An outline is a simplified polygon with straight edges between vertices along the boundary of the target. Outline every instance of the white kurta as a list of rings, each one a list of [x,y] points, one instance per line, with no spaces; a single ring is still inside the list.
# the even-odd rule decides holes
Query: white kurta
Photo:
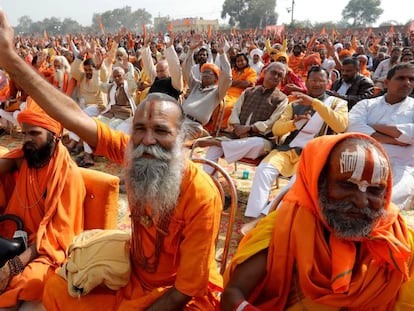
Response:
[[[384,96],[363,100],[357,103],[352,109],[349,114],[349,123],[348,132],[357,132],[372,135],[375,131],[370,125],[378,124],[391,125],[396,125],[398,129],[402,134],[397,140],[408,144],[408,146],[401,146],[390,144],[382,144],[390,159],[393,177],[393,188],[392,201],[402,208],[406,208],[414,195],[414,98],[408,97],[400,103],[391,105],[387,103]]]

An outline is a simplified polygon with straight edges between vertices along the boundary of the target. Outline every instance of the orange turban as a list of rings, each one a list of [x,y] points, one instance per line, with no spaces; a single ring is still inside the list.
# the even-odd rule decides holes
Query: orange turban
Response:
[[[351,57],[352,55],[351,51],[350,51],[346,49],[342,49],[339,53],[338,55],[340,58],[344,58]]]
[[[219,67],[211,63],[205,63],[201,66],[200,70],[202,74],[205,70],[210,70],[214,72],[217,78],[219,77],[221,72]]]
[[[314,53],[309,55],[305,57],[304,56],[303,63],[305,68],[306,68],[311,65],[316,65],[320,66],[321,64],[321,59],[319,53]]]
[[[60,137],[63,130],[63,128],[61,124],[52,118],[30,98],[27,99],[27,105],[26,109],[20,112],[17,117],[17,121],[21,124],[22,123],[26,123],[37,126],[41,127],[50,131]]]

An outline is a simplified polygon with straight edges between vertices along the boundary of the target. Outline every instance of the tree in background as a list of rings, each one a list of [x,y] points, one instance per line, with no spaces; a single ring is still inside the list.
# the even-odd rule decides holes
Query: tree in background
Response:
[[[144,9],[139,9],[133,12],[130,6],[127,6],[123,8],[106,11],[100,14],[94,14],[92,20],[93,27],[95,31],[100,32],[99,25],[98,16],[100,16],[102,23],[104,27],[105,31],[114,33],[118,31],[122,27],[134,32],[139,32],[142,28],[142,24],[147,24],[151,23],[152,15]]]
[[[221,16],[223,19],[229,16],[229,24],[232,26],[236,26],[243,29],[250,28],[262,28],[268,25],[276,25],[278,16],[275,10],[276,4],[276,0],[225,0],[223,4]]]
[[[369,26],[375,22],[380,16],[383,12],[383,10],[380,6],[382,2],[379,0],[350,0],[346,7],[343,9],[342,13],[343,19],[349,22],[349,20],[354,20],[350,25],[353,27],[365,27]]]

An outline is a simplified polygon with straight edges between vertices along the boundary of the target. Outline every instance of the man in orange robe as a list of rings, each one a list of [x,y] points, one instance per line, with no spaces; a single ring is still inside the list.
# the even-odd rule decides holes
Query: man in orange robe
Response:
[[[349,133],[341,135],[328,135],[312,140],[303,149],[295,183],[283,199],[281,206],[262,220],[257,227],[248,233],[242,241],[229,269],[225,273],[225,289],[221,299],[222,310],[344,310],[411,310],[414,306],[414,295],[413,232],[399,214],[399,208],[391,202],[392,181],[390,163],[385,151],[376,140],[363,134]]]
[[[12,214],[21,218],[28,237],[27,249],[21,254],[8,261],[0,270],[0,308],[9,308],[14,311],[23,301],[40,301],[42,297],[44,282],[66,258],[66,249],[74,236],[80,232],[83,225],[83,202],[85,195],[85,187],[79,170],[60,140],[62,129],[60,124],[45,114],[41,109],[31,102],[26,109],[17,116],[25,136],[23,146],[4,154],[0,159],[0,176],[3,182],[7,179],[7,184],[2,184],[6,189],[7,205],[4,210],[4,214]],[[15,230],[11,224],[1,223],[0,236],[12,238]],[[16,175],[14,189],[10,175]],[[8,192],[12,188],[12,193]]]
[[[136,159],[140,162],[145,154],[155,156],[151,151],[155,146],[149,135],[166,146],[164,139],[156,138],[157,134],[140,134],[146,131],[142,128],[148,121],[160,122],[167,114],[177,113],[175,105],[164,100],[174,100],[161,93],[152,93],[138,107],[134,119],[135,129],[132,138],[120,132],[113,131],[99,121],[95,122],[96,140],[93,144],[96,154],[105,156],[120,164],[125,160],[127,175],[126,180],[132,220],[132,238],[131,257],[133,270],[129,285],[116,292],[102,289],[98,289],[79,299],[68,296],[66,282],[57,276],[50,279],[45,289],[44,304],[48,310],[89,310],[93,307],[102,310],[164,310],[176,296],[185,297],[182,303],[170,310],[214,310],[217,299],[213,294],[221,290],[221,278],[218,274],[214,257],[215,243],[218,232],[221,207],[221,202],[216,188],[208,176],[192,163],[181,160],[182,173],[175,183],[177,189],[160,183],[160,192],[154,194],[160,202],[165,201],[164,196],[176,192],[178,197],[170,214],[163,215],[156,211],[156,200],[138,200],[138,196],[145,197],[145,193],[151,192],[148,188],[137,186],[139,182],[144,183],[138,175],[134,176],[130,164],[134,161],[131,156],[133,145],[138,151],[141,147],[144,153]],[[173,148],[181,148],[182,140],[178,137],[175,143]],[[150,180],[152,175],[145,169],[146,179]],[[156,166],[157,160],[153,160],[154,164],[148,161],[148,165]],[[178,157],[171,161],[179,161]]]
[[[221,290],[222,281],[217,269],[214,255],[220,220],[222,202],[217,188],[209,176],[191,162],[185,159],[183,144],[186,129],[182,107],[176,101],[166,94],[156,93],[149,94],[145,101],[141,103],[135,112],[131,137],[111,130],[105,125],[85,114],[75,102],[48,83],[27,66],[14,50],[12,30],[3,12],[0,10],[0,67],[5,68],[12,78],[17,80],[45,111],[69,130],[74,131],[99,154],[104,155],[119,163],[124,162],[126,172],[125,177],[131,213],[132,232],[131,239],[131,256],[132,272],[130,282],[116,293],[102,288],[97,288],[84,297],[74,298],[69,296],[66,282],[56,275],[49,279],[44,292],[43,301],[47,310],[176,310],[214,310],[217,303],[216,292]]]

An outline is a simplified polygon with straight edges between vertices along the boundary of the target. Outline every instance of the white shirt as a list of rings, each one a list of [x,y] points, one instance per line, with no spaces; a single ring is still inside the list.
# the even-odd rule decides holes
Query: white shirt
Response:
[[[347,132],[355,132],[364,133],[371,136],[375,131],[370,125],[377,124],[392,125],[396,125],[398,129],[402,134],[396,140],[409,144],[409,146],[401,146],[390,144],[382,144],[390,159],[391,164],[401,164],[414,167],[414,98],[408,97],[399,103],[391,105],[387,103],[384,96],[370,99],[365,99],[359,102],[353,107],[349,113],[349,124]]]

